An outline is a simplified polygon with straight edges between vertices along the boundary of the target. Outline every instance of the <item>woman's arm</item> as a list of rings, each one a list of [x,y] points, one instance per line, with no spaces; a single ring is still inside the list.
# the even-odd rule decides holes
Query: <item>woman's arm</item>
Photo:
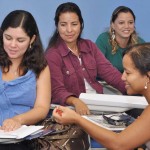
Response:
[[[51,50],[50,49],[49,53],[46,53],[46,57],[49,67],[51,70],[51,75],[52,91],[52,103],[56,104],[65,105],[66,99],[67,97],[72,96],[73,96],[73,93],[67,91],[66,87],[64,86],[66,86],[64,82],[64,79],[62,71],[62,57],[58,54],[56,50],[54,52]]]
[[[76,73],[70,75],[66,74],[61,70],[63,70],[62,66],[63,62],[63,58],[55,51],[54,52],[49,53],[48,52],[46,56],[50,69],[51,67],[51,73],[52,91],[52,101],[54,104],[67,105],[74,106],[77,113],[82,114],[89,114],[89,110],[86,104],[79,99],[74,93],[76,88],[74,87],[74,89],[67,89],[67,87],[76,86],[72,84],[74,83],[78,84],[75,79],[77,79]],[[69,64],[71,64],[71,60],[70,62],[66,62]],[[67,80],[68,78],[69,75],[69,81]],[[70,71],[65,70],[68,72]],[[67,67],[70,69],[68,66]]]
[[[48,65],[41,73],[38,79],[37,80],[37,94],[34,106],[31,110],[25,113],[21,114],[9,119],[6,119],[3,123],[2,127],[3,129],[8,131],[13,130],[21,126],[22,125],[29,125],[34,124],[44,119],[48,113],[50,108],[51,90],[50,73]]]
[[[118,150],[128,150],[133,149],[146,142],[149,141],[150,137],[149,130],[150,132],[150,115],[149,117],[150,111],[150,106],[147,107],[141,116],[137,119],[136,119],[134,123],[133,123],[120,133],[116,133],[98,126],[87,120],[83,118],[72,110],[71,110],[68,108],[67,108],[60,106],[58,109],[62,110],[62,114],[56,112],[57,108],[56,109],[54,110],[53,115],[57,122],[65,124],[71,123],[75,123],[79,125],[92,137],[107,148],[109,149]]]
[[[78,98],[71,96],[67,98],[66,103],[69,105],[74,106],[77,113],[81,115],[85,115],[90,114],[89,108],[88,107],[83,101]]]
[[[110,85],[117,89],[121,92],[123,93],[121,94],[126,94],[125,84],[124,83],[121,79],[122,74],[114,67],[113,66],[106,58],[101,51],[100,52],[95,44],[93,44],[92,47],[94,54],[94,56],[96,63],[98,73],[98,77],[99,77],[103,80],[105,81]]]

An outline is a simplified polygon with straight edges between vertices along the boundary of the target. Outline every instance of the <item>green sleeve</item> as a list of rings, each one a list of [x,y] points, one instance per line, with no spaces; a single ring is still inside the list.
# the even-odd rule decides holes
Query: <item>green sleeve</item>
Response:
[[[102,53],[106,56],[110,43],[109,45],[109,33],[107,32],[103,32],[105,33],[100,34],[97,39],[96,42],[96,44],[100,50],[101,52],[102,50]]]

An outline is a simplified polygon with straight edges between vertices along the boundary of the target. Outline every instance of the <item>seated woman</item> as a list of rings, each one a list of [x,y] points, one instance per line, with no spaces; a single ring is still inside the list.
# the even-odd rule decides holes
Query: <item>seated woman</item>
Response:
[[[100,50],[110,62],[113,66],[117,68],[122,74],[123,72],[122,58],[123,52],[130,46],[139,43],[144,43],[145,41],[140,37],[137,35],[135,25],[136,17],[134,13],[129,7],[123,6],[118,6],[113,12],[111,17],[109,31],[104,32],[99,35],[96,41],[96,44]],[[136,118],[140,115],[143,110],[144,109],[133,109],[127,112],[127,113],[132,116]],[[117,91],[111,90],[112,88],[108,85],[104,83],[103,88],[104,86],[104,91],[107,95],[109,93],[116,94],[121,94]],[[103,80],[102,79],[98,77],[97,79],[99,80]]]
[[[109,84],[121,91],[122,93],[126,92],[123,81],[121,79],[121,73],[115,68],[111,64],[104,56],[99,50],[95,43],[91,42],[90,40],[82,39],[81,36],[84,25],[84,22],[79,8],[76,4],[71,2],[67,2],[60,5],[58,7],[55,14],[55,20],[56,30],[49,43],[48,48],[46,52],[46,58],[51,71],[52,93],[52,103],[56,104],[65,105],[69,105],[74,106],[76,111],[80,114],[89,114],[90,112],[86,104],[79,99],[79,95],[82,93],[103,93],[103,87],[96,79],[97,76],[101,77],[104,80]]]
[[[65,124],[72,123],[78,124],[79,125],[92,137],[97,141],[106,147],[106,148],[116,150],[130,150],[135,148],[142,144],[146,143],[147,149],[147,150],[150,149],[150,132],[149,134],[150,126],[150,105],[148,105],[143,112],[140,117],[139,117],[123,131],[119,133],[113,132],[109,130],[103,128],[92,123],[82,117],[74,111],[66,107],[60,106],[53,111],[53,116],[57,122]],[[144,44],[138,44],[129,48],[125,53],[123,60],[124,72],[122,76],[122,80],[125,82],[125,86],[129,95],[136,94],[142,94],[146,99],[149,104],[150,102],[150,43],[146,43]]]
[[[110,22],[110,26],[109,31],[102,33],[99,35],[96,41],[96,44],[100,50],[105,56],[112,64],[115,67],[122,73],[123,73],[122,58],[122,53],[130,46],[139,43],[144,43],[144,40],[137,35],[135,27],[135,22],[136,18],[134,12],[129,8],[125,6],[119,6],[113,11]]]
[[[29,12],[22,10],[16,10],[11,12],[7,15],[2,23],[1,28],[2,33],[0,39],[0,125],[2,129],[6,131],[10,131],[14,130],[18,128],[22,125],[30,125],[35,124],[44,119],[47,115],[49,111],[50,105],[51,94],[50,93],[51,89],[50,84],[51,84],[50,79],[50,72],[45,58],[37,25],[34,18]]]

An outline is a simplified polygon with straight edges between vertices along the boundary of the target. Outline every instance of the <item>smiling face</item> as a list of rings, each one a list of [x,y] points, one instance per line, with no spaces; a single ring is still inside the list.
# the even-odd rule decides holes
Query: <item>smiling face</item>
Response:
[[[60,36],[65,42],[67,45],[68,47],[71,44],[75,44],[77,42],[77,38],[79,37],[81,30],[81,26],[78,15],[76,13],[70,12],[64,12],[66,13],[61,13],[61,15],[59,17],[58,27],[58,31]]]
[[[4,31],[3,36],[3,41],[4,49],[8,55],[10,59],[11,60],[16,59],[20,60],[22,59],[24,54],[29,46],[30,42],[30,37],[28,36],[27,35],[21,27],[13,28],[9,27],[8,29]]]
[[[123,72],[122,79],[125,83],[125,87],[127,91],[127,94],[131,95],[134,94],[140,94],[144,95],[144,94],[146,90],[144,89],[145,83],[149,80],[147,76],[148,75],[141,75],[141,74],[135,67],[132,60],[131,59],[131,58],[127,53],[123,58],[124,74]]]
[[[112,22],[112,25],[111,23],[113,30],[115,30],[116,39],[126,39],[127,37],[127,40],[134,31],[135,29],[134,19],[131,13],[129,12],[126,13],[122,12],[118,14],[118,16],[114,22]]]

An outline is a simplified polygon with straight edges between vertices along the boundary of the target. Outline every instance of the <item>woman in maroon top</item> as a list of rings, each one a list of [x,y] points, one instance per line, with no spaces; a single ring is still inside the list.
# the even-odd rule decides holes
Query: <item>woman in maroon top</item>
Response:
[[[89,110],[86,104],[79,99],[80,93],[90,93],[88,92],[97,93],[103,93],[103,87],[96,79],[97,76],[104,80],[109,84],[121,91],[123,93],[125,93],[124,83],[121,79],[121,73],[114,68],[111,64],[99,50],[95,44],[92,41],[81,38],[81,34],[84,26],[84,22],[79,7],[75,4],[71,2],[67,2],[62,4],[57,8],[55,16],[55,20],[56,30],[49,43],[48,48],[46,52],[46,58],[48,62],[51,71],[52,93],[52,103],[56,104],[65,105],[69,105],[74,106],[77,113],[82,114],[90,114]]]

